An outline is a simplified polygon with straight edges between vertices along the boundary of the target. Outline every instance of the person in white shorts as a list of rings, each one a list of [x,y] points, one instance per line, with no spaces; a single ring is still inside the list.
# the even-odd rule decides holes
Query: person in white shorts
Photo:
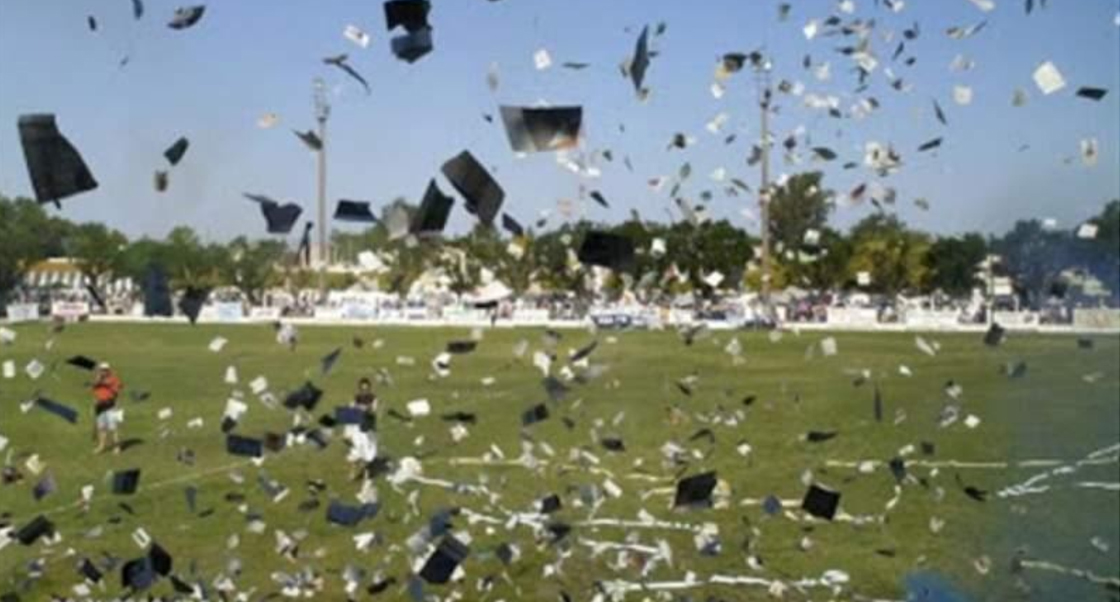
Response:
[[[108,363],[101,362],[97,367],[97,378],[91,388],[94,396],[95,426],[98,444],[94,451],[95,455],[104,452],[109,438],[111,437],[115,454],[120,453],[118,429],[119,423],[119,413],[116,409],[117,398],[123,386],[121,380],[113,371]]]

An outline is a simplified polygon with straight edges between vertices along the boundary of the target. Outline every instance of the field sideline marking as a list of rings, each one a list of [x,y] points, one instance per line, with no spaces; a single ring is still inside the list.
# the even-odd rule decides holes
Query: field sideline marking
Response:
[[[160,489],[183,482],[208,477],[218,473],[243,467],[252,464],[251,460],[228,464],[193,473],[181,475],[145,486],[141,492]],[[70,509],[82,506],[84,502],[80,499],[73,502],[48,509],[38,513],[44,516],[52,515]],[[110,497],[96,498],[97,501],[117,499]],[[95,500],[90,500],[90,505],[95,504]]]

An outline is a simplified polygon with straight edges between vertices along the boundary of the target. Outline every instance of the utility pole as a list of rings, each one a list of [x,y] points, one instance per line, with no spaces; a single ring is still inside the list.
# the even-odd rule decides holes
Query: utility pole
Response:
[[[762,265],[761,294],[764,309],[769,319],[774,320],[776,316],[771,303],[772,269],[771,246],[770,242],[771,234],[769,205],[770,199],[770,140],[769,119],[772,94],[770,79],[771,64],[768,59],[763,59],[755,70],[759,97],[760,117],[760,145],[761,151],[760,162],[761,174],[759,196]]]
[[[994,273],[994,264],[997,260],[997,256],[989,252],[985,259],[984,264],[987,288],[985,320],[985,325],[990,325],[994,323],[994,298],[995,294]]]
[[[327,238],[326,209],[326,159],[327,139],[326,126],[331,110],[327,97],[324,80],[317,78],[313,81],[315,113],[318,126],[318,134],[321,144],[318,154],[318,235],[319,287],[321,296],[325,296],[326,292],[325,273],[326,266],[330,259],[329,242]]]

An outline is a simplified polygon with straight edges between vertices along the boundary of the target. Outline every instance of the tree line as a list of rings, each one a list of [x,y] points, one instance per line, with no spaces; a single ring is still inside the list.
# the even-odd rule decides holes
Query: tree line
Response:
[[[844,232],[830,226],[834,195],[823,188],[819,171],[795,175],[774,190],[770,202],[773,287],[777,290],[792,286],[815,292],[856,289],[885,295],[942,293],[958,298],[985,284],[976,267],[991,253],[1003,258],[995,273],[1012,277],[1021,300],[1032,308],[1063,292],[1062,272],[1073,269],[1100,279],[1116,301],[1120,287],[1120,200],[1113,200],[1083,223],[1096,227],[1095,237],[1078,236],[1077,228],[1053,228],[1036,219],[1019,220],[1003,235],[975,233],[939,237],[910,227],[896,215],[878,209]],[[691,291],[710,295],[713,271],[723,275],[719,288],[759,289],[758,238],[725,220],[683,220],[669,224],[639,220],[637,216],[613,226],[584,221],[565,223],[557,228],[510,237],[482,224],[459,236],[419,240],[391,237],[384,220],[358,233],[332,232],[335,259],[354,264],[362,251],[375,251],[386,264],[376,283],[381,289],[402,293],[427,270],[440,269],[456,293],[475,289],[487,270],[513,290],[585,291],[590,272],[580,266],[574,254],[587,230],[606,230],[630,238],[637,251],[633,273],[611,275],[607,290],[631,289],[672,294]],[[152,265],[169,274],[173,288],[235,286],[252,302],[259,302],[264,291],[273,287],[310,288],[318,285],[318,276],[299,262],[296,249],[283,239],[238,237],[224,243],[204,240],[188,226],[175,227],[164,239],[144,237],[133,240],[101,223],[77,223],[49,214],[32,200],[0,196],[0,302],[10,295],[37,261],[51,257],[70,257],[91,283],[108,276],[141,280]],[[345,288],[362,276],[330,273],[326,285]],[[381,212],[384,217],[397,206],[414,213],[416,206],[400,198]]]

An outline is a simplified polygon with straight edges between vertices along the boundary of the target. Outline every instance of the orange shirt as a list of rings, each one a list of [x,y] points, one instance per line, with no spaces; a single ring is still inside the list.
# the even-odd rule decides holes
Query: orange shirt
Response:
[[[93,392],[98,405],[102,405],[111,403],[115,400],[123,386],[122,382],[114,373],[110,372],[98,380],[93,386]]]

